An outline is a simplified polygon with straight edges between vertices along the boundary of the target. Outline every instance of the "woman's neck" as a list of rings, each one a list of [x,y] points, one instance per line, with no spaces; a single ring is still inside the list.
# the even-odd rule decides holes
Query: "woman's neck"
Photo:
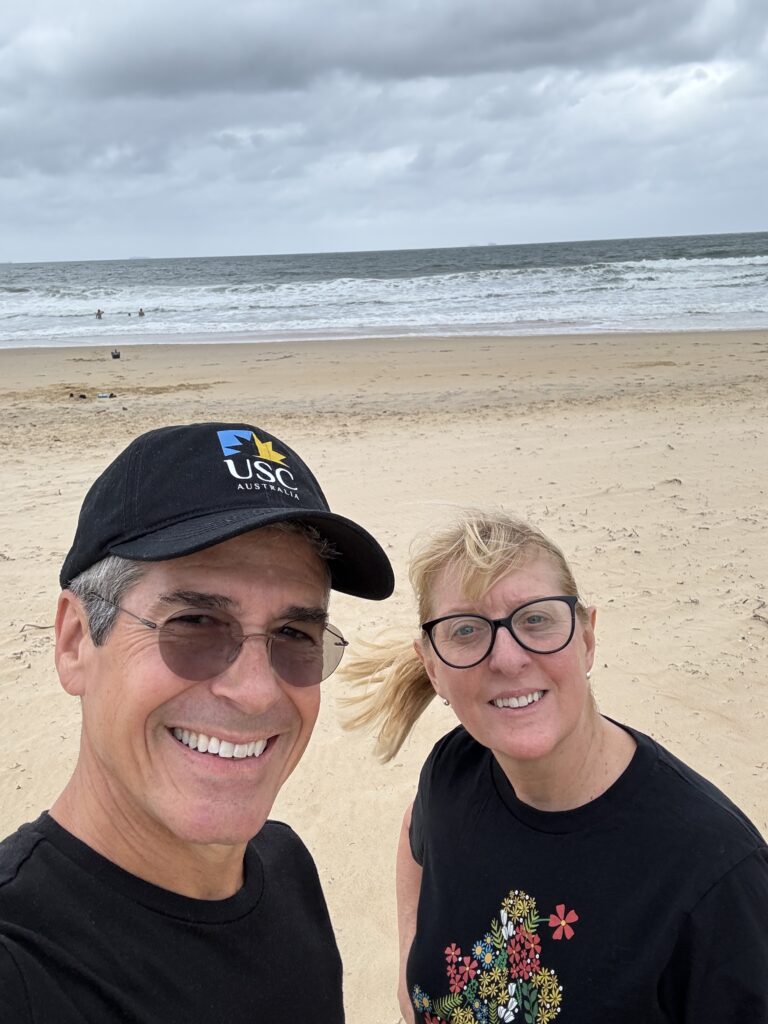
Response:
[[[594,708],[589,711],[583,724],[567,737],[546,757],[523,761],[512,759],[502,754],[494,754],[520,801],[534,808],[545,811],[566,811],[585,805],[603,794],[623,773],[632,759],[637,745],[629,733],[604,718]]]

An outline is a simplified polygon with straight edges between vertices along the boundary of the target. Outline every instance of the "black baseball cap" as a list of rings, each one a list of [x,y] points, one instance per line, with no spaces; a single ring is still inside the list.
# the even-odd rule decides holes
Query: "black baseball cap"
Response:
[[[238,423],[211,422],[158,428],[137,437],[104,471],[89,489],[82,506],[74,541],[60,572],[60,585],[65,589],[77,575],[111,553],[139,561],[160,561],[183,556],[272,523],[297,521],[311,525],[334,546],[338,555],[328,561],[332,588],[362,598],[383,599],[391,595],[395,582],[389,559],[377,541],[360,525],[331,511],[315,476],[292,449],[266,430]]]

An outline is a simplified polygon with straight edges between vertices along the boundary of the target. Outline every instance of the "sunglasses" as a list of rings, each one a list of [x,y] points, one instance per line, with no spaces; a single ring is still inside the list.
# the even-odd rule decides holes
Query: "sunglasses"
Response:
[[[138,615],[99,594],[91,592],[89,596],[98,598],[156,632],[160,656],[171,672],[184,679],[198,682],[212,679],[223,673],[238,657],[246,641],[250,639],[264,639],[272,670],[285,682],[296,687],[314,686],[327,678],[338,666],[348,643],[337,628],[321,621],[298,619],[287,622],[272,632],[244,634],[237,620],[219,611],[189,609],[175,614],[161,624]]]

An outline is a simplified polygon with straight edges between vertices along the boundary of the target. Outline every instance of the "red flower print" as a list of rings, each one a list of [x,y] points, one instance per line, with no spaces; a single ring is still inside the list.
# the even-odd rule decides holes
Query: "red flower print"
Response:
[[[538,935],[527,931],[523,925],[518,925],[508,943],[506,949],[509,961],[509,971],[512,978],[527,981],[531,975],[539,970],[541,947]]]
[[[444,953],[447,963],[454,964],[458,962],[461,957],[461,948],[454,943],[451,943],[450,946],[445,949]]]
[[[477,975],[478,966],[477,960],[468,956],[464,956],[458,967],[458,971],[463,981],[463,987]]]
[[[555,930],[552,937],[555,940],[561,940],[565,936],[566,940],[572,939],[574,931],[571,925],[579,920],[578,914],[574,910],[570,910],[566,913],[564,904],[558,904],[556,907],[556,913],[549,916],[549,926]]]
[[[444,1020],[436,1015],[431,1014],[430,1012],[426,1012],[424,1016],[424,1024],[445,1024]]]
[[[529,932],[522,925],[518,925],[516,929],[515,934],[518,940],[522,945],[526,953],[530,957],[536,957],[541,955],[541,944],[538,934]]]
[[[449,989],[452,994],[457,994],[462,991],[466,984],[466,980],[463,980],[459,973],[457,968],[453,965],[448,965],[447,970],[449,981]]]

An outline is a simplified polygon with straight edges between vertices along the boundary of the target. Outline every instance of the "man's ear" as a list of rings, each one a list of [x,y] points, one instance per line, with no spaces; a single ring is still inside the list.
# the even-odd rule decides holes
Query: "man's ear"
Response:
[[[80,600],[70,590],[63,590],[59,597],[55,622],[55,663],[60,682],[65,691],[74,696],[82,696],[84,691],[84,667],[86,659],[93,647],[88,626],[87,616]]]

